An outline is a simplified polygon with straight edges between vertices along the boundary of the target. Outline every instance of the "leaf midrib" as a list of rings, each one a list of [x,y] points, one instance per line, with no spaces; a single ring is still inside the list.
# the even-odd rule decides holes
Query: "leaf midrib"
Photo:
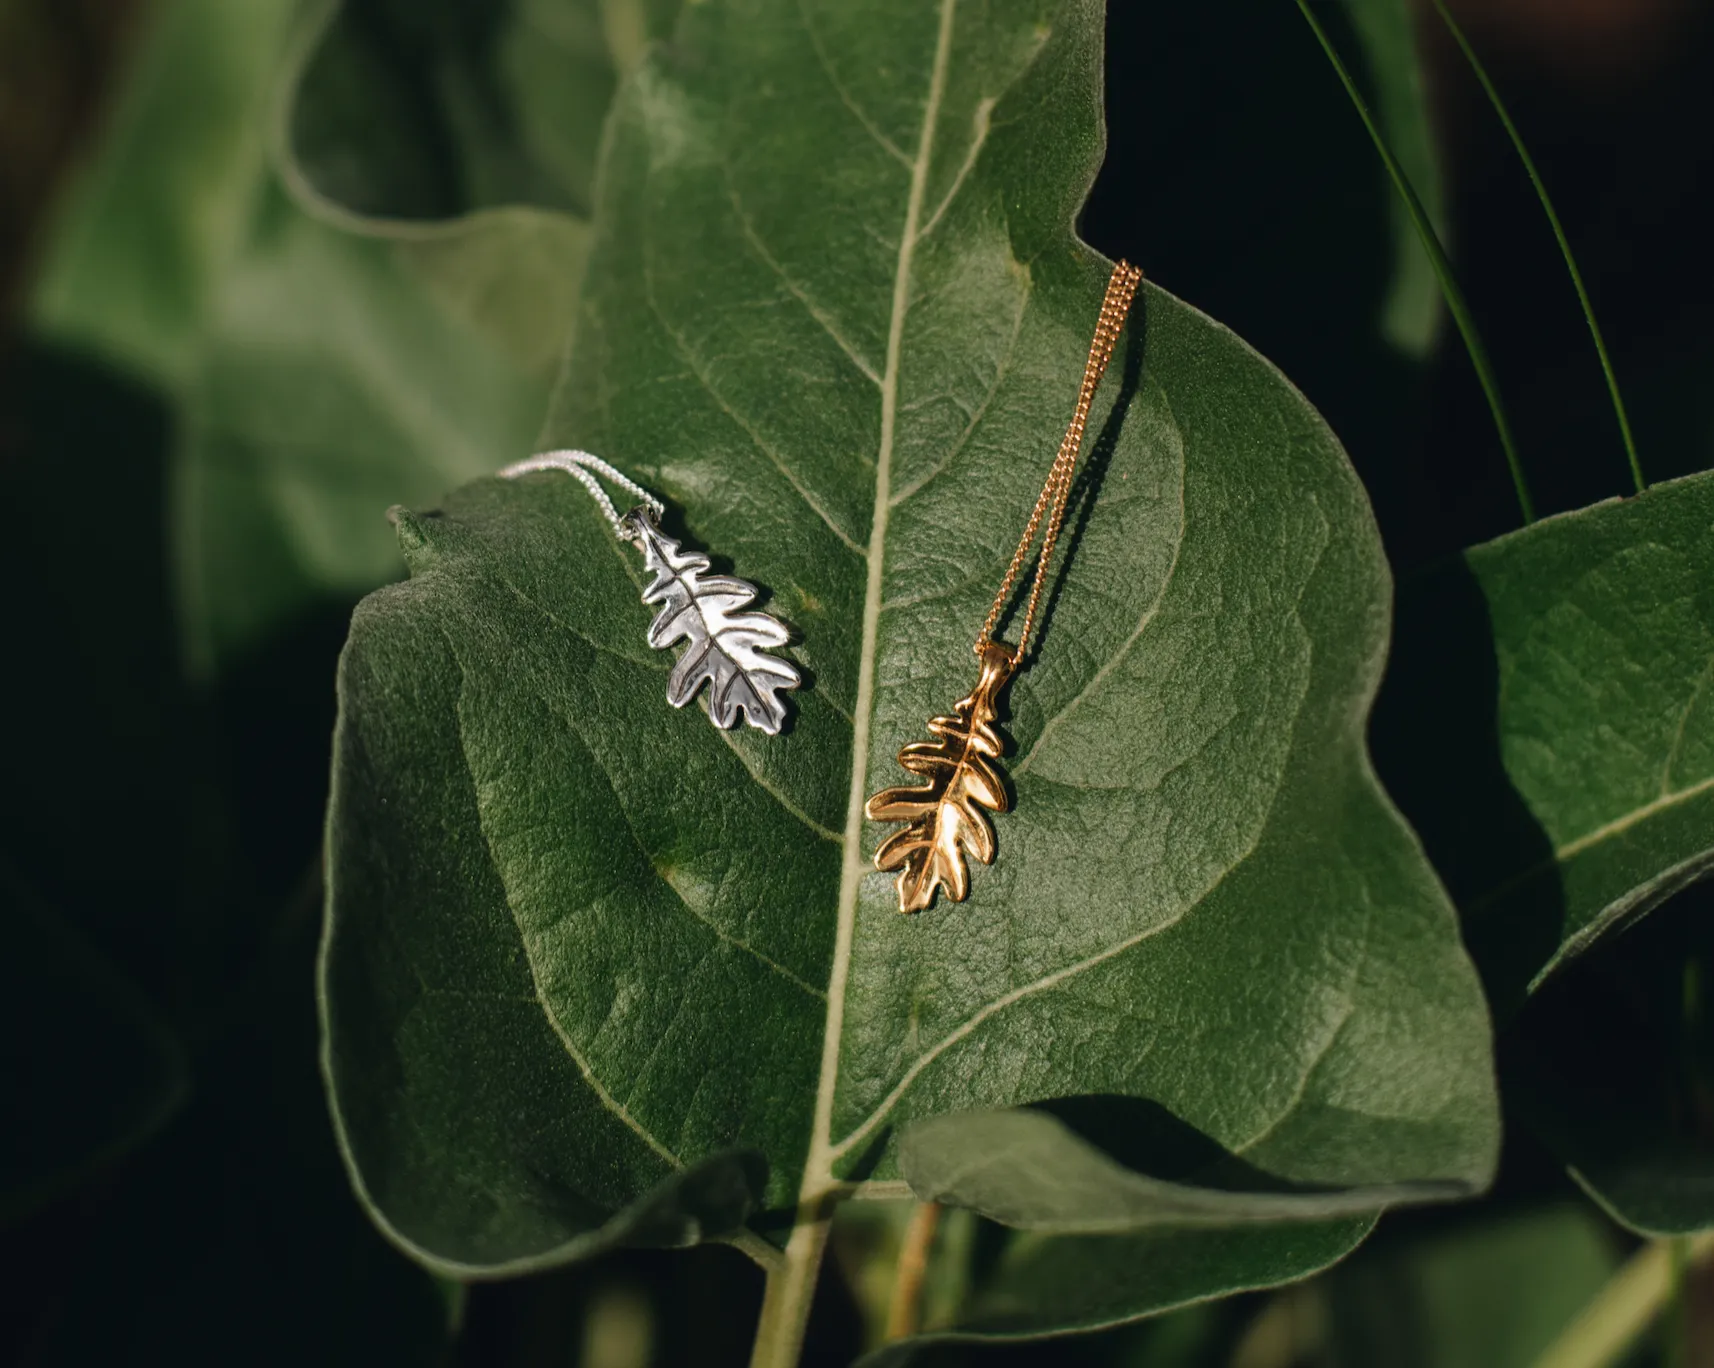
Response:
[[[834,1184],[831,1126],[858,894],[866,871],[861,847],[883,581],[884,558],[891,501],[891,466],[896,430],[899,375],[913,261],[950,56],[956,0],[941,0],[936,44],[916,156],[910,163],[911,175],[895,272],[886,354],[881,387],[881,413],[855,706],[853,710],[852,754],[834,951],[829,975],[828,1004],[814,1114],[800,1191],[800,1210],[811,1210]]]

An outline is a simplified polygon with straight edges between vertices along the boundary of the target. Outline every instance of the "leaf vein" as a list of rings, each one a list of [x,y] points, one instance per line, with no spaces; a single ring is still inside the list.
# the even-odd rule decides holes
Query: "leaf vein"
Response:
[[[1135,628],[1114,654],[1065,705],[1046,720],[1031,747],[1014,768],[1014,777],[1026,773],[1043,745],[1069,714],[1102,685],[1134,647],[1154,620],[1176,575],[1187,532],[1185,524],[1185,487],[1184,464],[1182,458],[1178,464],[1178,482],[1179,526],[1170,563],[1153,600],[1144,611]]]
[[[1052,989],[1174,927],[1199,906],[1245,861],[1253,850],[1265,823],[1261,823],[1251,847],[1220,872],[1207,889],[1170,917],[1073,964],[1043,976],[984,1005],[915,1059],[895,1086],[857,1127],[830,1148],[833,1159],[839,1158],[866,1139],[934,1060],[999,1012],[1023,1000]]]
[[[523,926],[510,889],[502,876],[478,806],[478,822],[509,914],[526,952],[525,958],[537,1004],[568,1055],[600,1102],[631,1130],[657,1155],[679,1170],[685,1168],[684,1162],[669,1149],[608,1090],[597,1075],[590,1062],[572,1039],[549,1004],[539,976],[537,956],[528,953],[529,938]],[[460,749],[474,796],[477,784],[463,724],[459,718]],[[450,631],[441,624],[440,630],[459,669],[461,685],[468,685],[468,676]]]
[[[1674,738],[1662,768],[1660,796],[1664,797],[1670,794],[1672,772],[1687,735],[1688,723],[1704,690],[1714,676],[1714,656],[1710,656],[1691,692],[1674,733]]]
[[[982,400],[951,448],[931,470],[892,498],[893,505],[902,504],[942,474],[965,448],[969,440],[986,415],[992,401],[1010,372],[1021,333],[1021,326],[1032,291],[1027,287],[1020,292],[1018,305],[1009,339],[994,377]]]
[[[906,313],[909,308],[912,261],[936,127],[950,59],[956,0],[941,0],[937,39],[896,262],[881,401],[881,420],[856,694],[844,854],[835,923],[835,944],[830,969],[826,1022],[816,1096],[800,1198],[814,1201],[821,1187],[832,1181],[831,1122],[837,1081],[846,985],[849,973],[858,897],[865,872],[860,843],[867,779],[867,760],[874,701],[876,660],[882,589],[882,574],[890,504],[891,466]]]
[[[911,158],[884,134],[857,102],[836,73],[812,21],[805,0],[799,0],[798,8],[805,32],[819,64],[831,87],[847,110],[854,116],[873,140],[891,156],[909,170],[913,164]]]
[[[722,161],[722,170],[730,202],[746,239],[759,257],[777,276],[791,295],[799,302],[814,321],[844,353],[863,375],[879,387],[882,378],[870,362],[840,332],[788,273],[766,245],[744,207],[739,193],[732,179],[729,163]]]
[[[573,721],[571,715],[550,703],[571,735],[575,736],[604,778],[640,852],[679,904],[695,919],[703,924],[719,939],[751,955],[759,962],[811,996],[821,999],[826,996],[823,992],[748,943],[731,935],[687,900],[661,872],[634,825],[609,771]],[[606,649],[566,624],[529,596],[502,572],[496,570],[501,582],[525,604],[596,649]],[[788,812],[793,811],[778,794],[772,794]],[[629,662],[631,658],[617,652],[611,652]]]
[[[723,414],[743,432],[760,455],[769,461],[803,501],[833,533],[837,539],[859,556],[867,556],[867,551],[840,526],[792,471],[785,461],[715,387],[700,358],[695,355],[681,334],[669,321],[660,306],[654,288],[652,271],[645,266],[646,294],[651,312],[690,368],[693,376]]]

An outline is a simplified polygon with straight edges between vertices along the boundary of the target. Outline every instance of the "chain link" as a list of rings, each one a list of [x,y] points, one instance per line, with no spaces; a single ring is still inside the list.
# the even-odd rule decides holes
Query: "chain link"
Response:
[[[1075,411],[990,610],[975,643],[975,652],[980,658],[1004,610],[1043,521],[1047,523],[1017,647],[1012,659],[1013,669],[1022,663],[1035,623],[1042,591],[1061,529],[1091,404],[1114,350],[1142,276],[1142,271],[1120,260],[1110,277],[1088,357]]]
[[[511,478],[538,471],[561,470],[579,480],[594,499],[619,541],[633,541],[634,535],[626,530],[625,521],[595,476],[601,476],[641,500],[657,519],[664,514],[664,504],[646,489],[630,479],[606,461],[586,451],[566,449],[540,453],[506,466],[497,472],[500,477]]]

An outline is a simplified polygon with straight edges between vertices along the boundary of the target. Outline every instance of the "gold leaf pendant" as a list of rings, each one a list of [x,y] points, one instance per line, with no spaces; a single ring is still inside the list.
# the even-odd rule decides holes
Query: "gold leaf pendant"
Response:
[[[976,642],[982,675],[969,696],[955,705],[954,715],[932,717],[927,726],[938,740],[907,744],[898,754],[901,767],[928,780],[923,786],[886,788],[866,802],[868,819],[907,823],[878,846],[874,859],[878,870],[898,873],[899,910],[907,914],[929,908],[942,887],[953,901],[965,900],[970,886],[966,856],[991,864],[995,854],[995,833],[987,813],[1009,810],[1004,778],[997,762],[1004,748],[995,727],[997,695],[1025,657],[1062,526],[1093,398],[1111,358],[1143,274],[1123,260],[1115,265],[1107,286],[1073,415]],[[992,639],[1039,532],[1042,539],[1016,649]]]
[[[898,871],[899,912],[910,913],[928,908],[942,886],[954,901],[964,901],[970,884],[966,855],[990,864],[995,856],[995,832],[985,811],[1004,812],[1010,807],[998,761],[1004,746],[995,727],[997,694],[1012,674],[1016,661],[1011,647],[988,640],[981,651],[981,675],[970,695],[956,703],[953,715],[932,717],[927,727],[939,740],[909,743],[898,754],[901,767],[928,780],[925,785],[887,788],[867,800],[866,813],[871,821],[904,821],[907,825],[887,838],[875,852],[875,867],[885,872]]]

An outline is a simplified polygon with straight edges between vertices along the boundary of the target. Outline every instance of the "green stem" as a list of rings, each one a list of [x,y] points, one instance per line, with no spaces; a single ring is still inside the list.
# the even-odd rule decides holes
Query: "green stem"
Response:
[[[1533,522],[1536,516],[1512,433],[1502,404],[1494,371],[1450,262],[1417,193],[1392,152],[1346,66],[1306,0],[1297,0],[1298,6],[1337,73],[1366,128],[1404,204],[1436,274],[1450,312],[1460,332],[1489,405],[1513,481],[1525,524]]]
[[[1669,1242],[1671,1261],[1670,1313],[1666,1319],[1666,1331],[1667,1341],[1664,1359],[1669,1368],[1689,1368],[1690,1360],[1688,1291],[1689,1257],[1688,1241],[1683,1237],[1673,1237]]]
[[[751,1359],[751,1368],[798,1368],[818,1276],[827,1243],[835,1203],[831,1196],[801,1211],[781,1259],[768,1268],[763,1301]]]
[[[1706,1233],[1684,1239],[1680,1250],[1672,1249],[1673,1241],[1658,1240],[1640,1249],[1612,1278],[1557,1339],[1535,1361],[1534,1368],[1604,1368],[1618,1361],[1656,1318],[1672,1293],[1675,1260],[1682,1256],[1691,1267],[1714,1255],[1714,1234]]]
[[[1564,229],[1539,172],[1501,98],[1474,50],[1443,0],[1434,0],[1435,8],[1464,54],[1506,131],[1532,183],[1558,244],[1573,284],[1603,370],[1627,454],[1636,489],[1640,493],[1647,488],[1626,407],[1623,402],[1613,365],[1595,316],[1590,298]]]
[[[917,1202],[914,1207],[901,1242],[885,1334],[888,1341],[906,1338],[919,1330],[922,1323],[922,1303],[929,1258],[940,1223],[943,1208],[936,1202]]]

